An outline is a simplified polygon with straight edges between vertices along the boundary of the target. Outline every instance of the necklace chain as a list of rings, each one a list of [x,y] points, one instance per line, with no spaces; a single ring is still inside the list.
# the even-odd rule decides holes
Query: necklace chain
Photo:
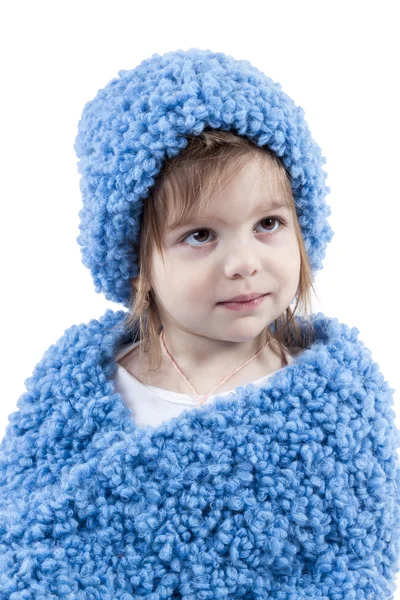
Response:
[[[171,355],[168,350],[165,343],[164,332],[163,328],[160,335],[161,342],[164,349],[169,359],[177,371],[183,378],[191,389],[196,397],[200,399],[200,405],[204,404],[207,399],[212,393],[216,389],[231,377],[238,371],[245,366],[252,360],[261,353],[261,351],[269,344],[270,340],[269,338],[262,348],[251,357],[234,370],[227,376],[223,379],[215,386],[206,395],[202,397],[198,394],[194,388],[188,380]]]

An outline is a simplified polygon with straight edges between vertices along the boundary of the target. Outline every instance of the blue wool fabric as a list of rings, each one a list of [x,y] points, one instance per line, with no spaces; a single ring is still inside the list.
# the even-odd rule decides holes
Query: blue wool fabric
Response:
[[[280,158],[290,176],[297,215],[313,273],[321,268],[327,245],[334,235],[326,218],[332,213],[324,198],[331,189],[325,185],[326,174],[322,167],[326,160],[311,134],[304,117],[304,111],[273,81],[246,60],[237,60],[223,53],[193,48],[187,51],[179,50],[160,55],[155,54],[132,70],[121,70],[84,108],[75,143],[83,204],[80,214],[80,234],[77,238],[81,251],[83,264],[90,269],[96,292],[103,292],[106,298],[129,307],[131,290],[130,280],[138,275],[138,257],[137,248],[144,202],[165,160],[177,155],[188,143],[187,134],[198,135],[206,127],[233,131],[249,139],[260,147],[267,146]]]
[[[138,330],[129,333],[122,325],[127,312],[107,310],[101,319],[70,327],[46,352],[29,379],[0,445],[0,600],[174,600],[230,600],[375,600],[392,599],[400,552],[400,501],[399,430],[395,427],[392,391],[356,330],[320,313],[312,317],[315,339],[292,364],[271,376],[260,390],[252,384],[238,387],[232,395],[187,411],[155,428],[137,426],[121,396],[114,392],[115,356],[122,344],[134,341]]]

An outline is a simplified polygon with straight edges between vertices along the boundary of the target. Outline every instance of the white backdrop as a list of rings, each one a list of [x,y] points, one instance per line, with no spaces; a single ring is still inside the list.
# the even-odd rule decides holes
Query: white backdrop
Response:
[[[224,52],[238,59],[246,59],[279,83],[298,105],[302,106],[312,133],[326,158],[327,184],[332,190],[327,200],[332,208],[330,222],[335,234],[315,283],[319,299],[314,299],[313,308],[357,328],[395,393],[395,409],[400,427],[400,378],[396,355],[399,336],[396,292],[399,285],[399,190],[396,178],[399,167],[400,104],[398,59],[400,49],[396,3],[295,1],[291,2],[179,2],[87,1],[49,2],[45,1],[4,3],[0,14],[2,67],[1,120],[2,174],[1,229],[2,401],[0,407],[0,435],[2,439],[10,413],[17,409],[17,400],[25,389],[24,383],[47,348],[73,324],[100,317],[108,307],[119,311],[123,306],[106,301],[103,296],[95,293],[89,270],[81,263],[80,249],[76,241],[81,200],[78,175],[73,145],[83,106],[122,69],[131,69],[153,54],[194,47]]]

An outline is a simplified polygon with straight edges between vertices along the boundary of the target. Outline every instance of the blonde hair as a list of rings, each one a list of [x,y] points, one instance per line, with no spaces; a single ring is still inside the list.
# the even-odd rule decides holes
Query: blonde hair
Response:
[[[156,182],[145,201],[139,242],[135,249],[138,253],[139,277],[131,280],[132,288],[128,313],[122,326],[134,329],[139,322],[139,334],[144,343],[139,345],[139,349],[149,353],[149,370],[157,370],[161,364],[161,345],[159,336],[162,328],[155,301],[154,293],[151,289],[151,259],[153,251],[157,247],[164,261],[162,241],[164,233],[190,216],[194,218],[206,209],[211,194],[220,178],[233,176],[251,160],[256,159],[269,177],[284,195],[288,207],[292,214],[301,257],[300,276],[294,309],[288,308],[274,322],[274,331],[268,328],[271,338],[275,340],[285,365],[284,350],[307,347],[314,333],[308,318],[311,308],[311,289],[315,292],[312,280],[312,273],[296,212],[290,178],[280,158],[266,146],[261,148],[250,140],[231,131],[206,128],[200,135],[184,136],[189,140],[186,147],[164,164],[157,177]],[[305,319],[305,327],[303,334],[294,318],[297,309]],[[147,311],[145,307],[147,293],[149,305]]]

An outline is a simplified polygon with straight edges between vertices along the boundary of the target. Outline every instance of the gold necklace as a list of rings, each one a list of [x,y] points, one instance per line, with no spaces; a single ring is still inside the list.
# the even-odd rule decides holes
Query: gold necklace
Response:
[[[215,386],[211,390],[210,392],[201,398],[200,403],[201,405],[204,404],[207,399],[215,389],[221,385],[252,360],[259,355],[262,350],[270,343],[270,339],[268,339],[262,348],[257,352],[253,356],[247,360],[241,365],[235,369],[227,376]],[[164,329],[162,329],[160,336],[161,341],[167,355],[174,367],[178,372],[182,376],[197,398],[202,397],[196,391],[177,364],[169,352],[166,346],[165,342],[164,333]]]

